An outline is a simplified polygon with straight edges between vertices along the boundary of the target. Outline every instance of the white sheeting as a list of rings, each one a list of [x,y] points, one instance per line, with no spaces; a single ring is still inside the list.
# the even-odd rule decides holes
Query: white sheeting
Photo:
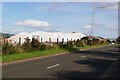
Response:
[[[57,38],[58,38],[60,43],[64,37],[64,42],[67,42],[67,38],[69,40],[75,40],[80,39],[85,36],[87,35],[80,33],[76,32],[78,33],[70,33],[56,32],[49,32],[39,31],[35,31],[37,32],[25,33],[20,33],[16,35],[9,38],[10,41],[11,39],[13,43],[14,42],[18,43],[19,41],[19,37],[21,37],[21,43],[22,43],[26,40],[24,38],[28,37],[31,41],[33,37],[38,38],[38,39],[41,43],[41,39],[42,37],[42,42],[47,42],[45,41],[49,42],[49,38],[51,38],[51,42],[57,42]]]

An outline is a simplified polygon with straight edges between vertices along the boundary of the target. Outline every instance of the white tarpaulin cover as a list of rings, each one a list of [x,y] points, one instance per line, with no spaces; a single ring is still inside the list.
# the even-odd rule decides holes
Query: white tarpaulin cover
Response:
[[[51,42],[57,42],[57,38],[60,43],[64,37],[64,42],[67,42],[68,39],[68,41],[71,40],[75,40],[80,39],[85,36],[86,36],[86,35],[82,33],[76,32],[72,33],[74,32],[70,33],[56,32],[49,32],[39,31],[35,31],[37,32],[25,33],[20,33],[16,35],[10,37],[9,40],[12,40],[10,41],[18,43],[19,41],[19,37],[21,37],[21,43],[23,43],[24,42],[26,37],[28,37],[31,41],[33,37],[34,38],[37,38],[41,43],[41,39],[42,37],[42,42],[46,42],[47,41],[48,43],[50,38],[51,40]]]

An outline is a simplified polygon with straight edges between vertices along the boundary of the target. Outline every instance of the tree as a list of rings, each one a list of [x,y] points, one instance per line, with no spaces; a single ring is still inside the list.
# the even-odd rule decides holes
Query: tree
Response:
[[[116,40],[119,45],[120,43],[120,36],[118,36],[118,38]]]
[[[107,43],[111,43],[112,42],[108,39],[107,38]]]

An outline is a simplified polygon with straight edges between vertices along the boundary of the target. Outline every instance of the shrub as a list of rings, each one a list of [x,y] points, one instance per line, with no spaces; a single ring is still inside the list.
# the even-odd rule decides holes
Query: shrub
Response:
[[[86,37],[81,38],[82,42],[84,42],[85,45],[89,44],[88,43],[89,37],[86,36]]]
[[[2,52],[3,56],[5,54],[12,54],[14,52],[12,51],[13,49],[15,47],[7,42],[5,42],[2,46]]]
[[[57,44],[61,47],[59,48],[65,48],[67,46],[61,42]]]
[[[80,40],[80,47],[83,47],[87,45],[86,41],[82,40]]]
[[[17,51],[16,53],[21,53],[25,52],[22,48],[21,46],[17,45],[15,47]]]
[[[93,41],[92,40],[88,40],[87,43],[87,45],[92,46],[93,45]]]
[[[95,45],[99,44],[99,39],[97,39],[93,38],[93,45]]]
[[[67,45],[66,47],[71,48],[75,46],[74,42],[73,41],[69,41],[68,40]]]
[[[8,54],[20,53],[24,52],[23,51],[21,47],[16,45],[17,46],[13,46],[13,44],[6,42],[2,45],[2,53],[3,55]]]
[[[47,48],[48,47],[44,44],[41,44],[40,46],[40,50],[46,50]]]
[[[22,45],[22,49],[27,52],[30,52],[31,50],[30,38],[29,40],[28,36],[25,40],[25,41]]]
[[[104,41],[100,41],[100,44],[105,44],[105,42]]]
[[[39,41],[37,40],[39,39],[32,38],[32,41],[30,43],[32,51],[33,50],[39,50],[40,49],[40,45],[41,45]]]
[[[56,49],[60,47],[58,44],[53,44],[51,48],[54,49]]]
[[[108,39],[106,40],[108,44],[112,42]]]
[[[52,48],[53,44],[51,44],[47,43],[46,45],[45,43],[46,49],[45,50],[53,49]]]
[[[77,47],[81,47],[85,46],[85,41],[83,40],[79,40],[79,38],[76,42],[75,40],[75,44]]]
[[[116,40],[119,45],[120,43],[120,36],[118,36]]]

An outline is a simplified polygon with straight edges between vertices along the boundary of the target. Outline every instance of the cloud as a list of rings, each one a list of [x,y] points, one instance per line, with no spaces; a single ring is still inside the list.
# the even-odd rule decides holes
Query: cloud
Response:
[[[55,9],[61,7],[65,5],[65,3],[55,2],[53,3],[51,3],[47,9],[48,10]]]
[[[107,9],[114,10],[118,10],[118,5],[117,4],[106,8]]]
[[[53,2],[55,3],[50,3],[52,4],[48,7],[50,8],[54,8],[52,9],[56,8],[69,6],[79,6],[80,4],[81,3],[73,2]]]
[[[87,29],[87,30],[91,29],[92,26],[88,24],[84,26],[83,25],[83,29]]]
[[[103,28],[107,30],[118,31],[118,25],[114,25],[112,26]]]
[[[90,4],[93,8],[106,7],[102,9],[109,10],[118,10],[118,3],[116,2],[96,2],[94,3],[90,3]]]
[[[41,9],[46,11],[54,11],[55,10],[55,11],[58,10],[58,11],[63,11],[64,8],[66,12],[72,9],[68,9],[68,8],[70,8],[70,7],[77,7],[80,6],[80,3],[79,2],[51,2],[51,3],[46,3],[46,6],[44,6],[41,8],[41,5],[38,4],[37,6],[35,6],[35,7],[38,11],[41,11]],[[67,8],[67,9],[66,9]],[[59,9],[59,10],[58,9]]]
[[[22,26],[27,27],[31,27],[44,28],[50,27],[50,24],[49,23],[45,21],[36,20],[30,19],[32,20],[19,21],[14,23],[15,26]]]

